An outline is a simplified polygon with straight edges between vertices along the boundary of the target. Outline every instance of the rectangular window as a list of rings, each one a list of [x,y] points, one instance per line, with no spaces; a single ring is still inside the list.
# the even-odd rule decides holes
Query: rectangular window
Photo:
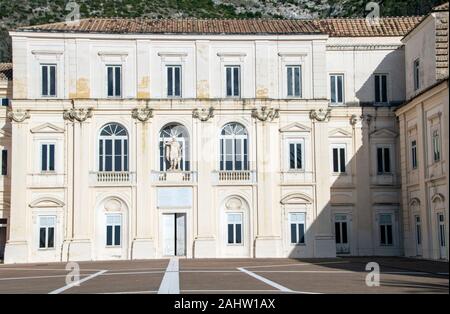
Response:
[[[167,66],[167,96],[170,97],[181,97],[182,86],[181,75],[181,66]]]
[[[333,74],[331,75],[330,76],[330,87],[331,103],[336,104],[340,104],[344,103],[344,75],[342,74]]]
[[[289,143],[289,168],[292,170],[302,170],[303,168],[303,153],[302,148],[303,146],[301,142],[293,142]]]
[[[54,248],[55,246],[55,231],[56,217],[54,216],[40,216],[39,219],[39,248],[41,249],[45,249]]]
[[[119,65],[108,65],[107,68],[107,96],[110,97],[121,97],[122,95],[122,67]]]
[[[302,97],[302,91],[301,70],[301,66],[297,65],[295,66],[287,66],[287,96],[290,97]]]
[[[1,161],[1,175],[6,176],[8,173],[8,151],[5,149],[2,150]]]
[[[46,171],[55,171],[55,144],[42,144],[41,147],[41,171],[45,172]]]
[[[388,147],[378,147],[377,150],[377,170],[378,174],[387,174],[391,173],[391,165],[390,148]]]
[[[120,246],[121,244],[121,231],[122,219],[122,215],[118,214],[110,214],[106,216],[106,246]]]
[[[375,74],[375,103],[387,104],[388,100],[388,96],[387,98],[388,93],[387,88],[387,75],[385,74]]]
[[[440,150],[440,135],[438,130],[434,130],[432,134],[432,138],[433,154],[433,158],[434,162],[436,162],[440,161],[441,157]]]
[[[421,223],[420,216],[415,216],[416,230],[416,241],[417,245],[421,245],[421,241],[422,237],[421,232]]]
[[[243,231],[242,227],[243,223],[243,215],[240,213],[229,213],[231,214],[227,214],[227,235],[228,233],[227,240],[228,244],[242,244],[243,238]]]
[[[290,239],[291,244],[305,244],[305,226],[306,214],[304,213],[289,213],[290,236],[291,241]]]
[[[52,64],[43,64],[45,65],[41,65],[41,95],[45,97],[55,97],[56,95],[56,65]]]
[[[226,73],[226,96],[229,97],[239,97],[240,95],[240,80],[241,82],[240,73],[240,66],[227,66],[225,67]]]
[[[9,106],[9,99],[7,98],[1,98],[1,105],[3,106],[7,106],[5,107]]]
[[[332,148],[333,171],[335,173],[345,173],[346,171],[346,146],[344,145],[334,145]]]
[[[379,218],[380,238],[380,245],[385,246],[392,246],[393,244],[393,215],[391,214],[380,214]]]
[[[413,69],[414,75],[414,90],[418,90],[420,87],[420,63],[419,59],[418,59],[414,61],[414,71]]]
[[[414,140],[412,141],[411,142],[411,165],[412,169],[417,169],[417,142],[418,141]]]

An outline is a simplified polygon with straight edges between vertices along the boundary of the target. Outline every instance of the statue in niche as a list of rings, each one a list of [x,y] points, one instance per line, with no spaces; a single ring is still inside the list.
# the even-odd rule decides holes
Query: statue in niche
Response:
[[[171,168],[167,169],[169,171],[173,171],[180,170],[180,164],[182,153],[182,149],[181,144],[177,141],[175,137],[173,137],[165,143],[165,157],[169,163]]]

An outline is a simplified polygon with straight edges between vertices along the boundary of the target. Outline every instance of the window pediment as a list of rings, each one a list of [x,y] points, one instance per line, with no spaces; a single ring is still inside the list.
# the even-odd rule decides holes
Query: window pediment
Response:
[[[66,205],[61,201],[55,198],[51,197],[42,197],[30,203],[29,206],[32,208],[49,208],[62,207]]]
[[[307,195],[303,193],[291,193],[287,195],[280,201],[282,205],[294,204],[312,204],[313,202],[312,198]]]
[[[394,138],[398,136],[398,133],[394,131],[389,129],[384,128],[375,131],[371,133],[371,137],[380,138]]]
[[[35,127],[30,130],[32,134],[33,133],[64,133],[65,131],[64,129],[50,123],[46,123],[39,126]]]
[[[335,129],[329,132],[329,137],[339,138],[346,137],[344,138],[352,137],[352,133],[347,131],[347,130],[339,128],[340,129]]]
[[[311,128],[297,122],[295,122],[279,129],[280,132],[311,132]]]

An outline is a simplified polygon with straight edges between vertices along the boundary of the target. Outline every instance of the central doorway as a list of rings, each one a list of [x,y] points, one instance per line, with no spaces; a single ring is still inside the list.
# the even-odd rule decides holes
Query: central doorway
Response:
[[[169,214],[163,214],[163,252],[164,256],[186,256],[186,213],[171,213]]]

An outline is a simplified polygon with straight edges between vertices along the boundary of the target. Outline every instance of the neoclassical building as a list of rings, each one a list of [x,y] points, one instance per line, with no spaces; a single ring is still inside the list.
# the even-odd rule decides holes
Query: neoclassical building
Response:
[[[399,122],[401,136],[400,141],[403,206],[403,222],[405,250],[405,256],[418,256],[430,259],[448,259],[449,253],[449,233],[448,229],[449,213],[449,196],[448,192],[449,182],[448,169],[449,135],[448,131],[449,121],[448,47],[448,2],[434,9],[415,29],[411,30],[403,40],[405,47],[406,83],[406,102],[396,110]]]
[[[290,20],[202,20],[84,19],[77,23],[59,23],[21,28],[11,31],[13,50],[13,98],[7,114],[11,137],[11,188],[5,263],[17,263],[44,261],[142,259],[182,256],[190,258],[259,257],[333,257],[337,255],[403,255],[405,247],[400,148],[400,130],[395,111],[406,100],[404,36],[423,20],[418,17],[382,18],[377,25],[362,19]]]

